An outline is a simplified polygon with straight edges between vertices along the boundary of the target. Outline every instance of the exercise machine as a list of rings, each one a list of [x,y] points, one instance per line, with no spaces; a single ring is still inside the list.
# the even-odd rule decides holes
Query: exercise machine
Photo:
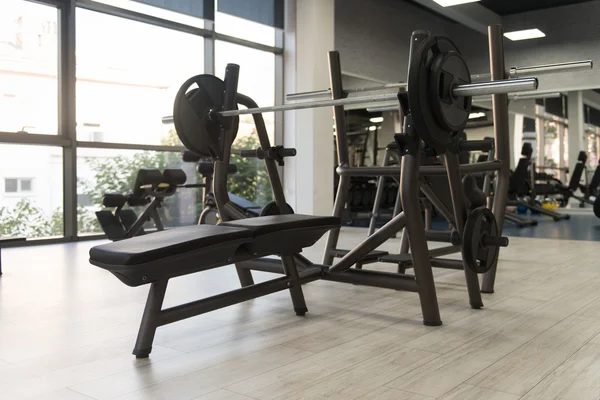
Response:
[[[507,83],[503,78],[502,27],[490,27],[490,44],[492,64],[492,82],[471,84],[465,62],[448,39],[420,31],[412,34],[407,95],[400,93],[400,102],[407,116],[405,123],[406,133],[394,136],[403,156],[400,177],[402,212],[345,256],[334,266],[314,264],[300,254],[301,250],[312,245],[328,231],[340,229],[340,218],[335,216],[320,217],[288,213],[277,165],[262,116],[262,112],[333,106],[337,119],[344,105],[383,97],[363,96],[360,100],[341,98],[341,74],[332,80],[332,100],[261,108],[249,97],[237,92],[239,65],[228,64],[224,81],[211,75],[198,75],[185,82],[176,96],[173,117],[178,136],[186,147],[196,154],[209,154],[214,160],[214,196],[223,222],[215,226],[201,225],[179,228],[97,246],[90,250],[90,263],[109,271],[128,286],[151,285],[134,352],[137,357],[147,357],[151,351],[156,330],[160,326],[283,290],[289,290],[295,313],[302,316],[308,311],[301,285],[319,279],[415,292],[419,294],[424,325],[440,325],[441,321],[423,222],[418,208],[419,176],[448,176],[457,235],[450,234],[446,239],[462,245],[463,260],[448,261],[466,271],[472,308],[481,308],[479,289],[476,272],[489,271],[497,259],[499,247],[507,244],[507,239],[499,236],[494,213],[483,207],[480,192],[464,193],[463,188],[471,187],[470,182],[462,183],[462,175],[490,170],[503,171],[503,161],[461,166],[456,155],[462,149],[488,147],[490,142],[456,140],[454,133],[462,130],[440,125],[445,117],[455,116],[449,121],[460,128],[468,119],[471,97],[480,94],[495,94],[501,101],[510,91],[535,90],[538,81],[533,78]],[[252,113],[276,203],[282,215],[247,218],[231,205],[227,189],[227,174],[232,144],[237,133],[238,115]],[[236,266],[242,288],[165,309],[161,308],[170,278],[232,264]],[[351,267],[402,227],[406,227],[413,263],[414,275],[355,269]],[[445,156],[446,166],[420,166],[421,144]],[[284,276],[260,283],[253,282],[251,270],[274,272]],[[332,51],[329,55],[330,71],[339,71],[339,53]],[[508,109],[495,101],[496,112],[508,118]],[[433,78],[448,73],[457,77],[436,82]],[[454,99],[447,108],[438,108],[448,97]],[[428,114],[433,110],[441,111],[441,115]]]
[[[212,162],[208,161],[188,150],[182,153],[182,160],[185,162],[197,162],[196,169],[202,178],[202,182],[199,186],[203,188],[203,210],[200,215],[198,224],[207,224],[214,225],[220,222],[218,210],[212,189],[213,185],[214,166]],[[229,192],[228,194],[230,198],[232,207],[236,207],[238,212],[245,215],[248,218],[271,215],[278,215],[279,212],[275,202],[269,202],[264,208],[248,200]],[[255,150],[238,150],[235,152],[243,157],[264,159],[264,154],[260,148]],[[281,164],[284,157],[294,156],[296,153],[295,149],[284,149],[281,145],[275,148],[277,152],[281,152]],[[229,164],[228,169],[228,175],[235,174],[237,170],[236,164]],[[291,206],[287,205],[288,209],[293,213]]]
[[[546,196],[560,194],[557,190],[555,185],[540,185],[536,184],[536,174],[535,165],[531,161],[533,149],[530,143],[524,143],[522,149],[521,156],[516,167],[510,177],[510,182],[508,194],[509,199],[507,204],[513,206],[523,206],[533,212],[552,217],[554,221],[569,220],[571,215],[561,213],[547,209],[538,204],[536,199],[538,195],[542,195]],[[513,215],[510,219],[516,219]]]
[[[157,231],[165,230],[158,211],[162,205],[165,198],[174,195],[178,188],[186,188],[201,187],[196,184],[184,185],[187,178],[184,171],[180,169],[166,169],[162,172],[157,169],[140,169],[137,174],[132,192],[128,194],[116,193],[105,193],[102,199],[102,205],[106,208],[111,208],[115,210],[102,210],[95,213],[103,230],[109,239],[114,241],[121,240],[145,234],[144,225],[148,222],[153,222]],[[146,206],[139,218],[133,208],[123,208],[127,206],[134,207]]]

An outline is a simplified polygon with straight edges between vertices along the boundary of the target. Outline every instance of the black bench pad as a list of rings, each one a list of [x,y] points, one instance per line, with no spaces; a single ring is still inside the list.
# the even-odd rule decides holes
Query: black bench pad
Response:
[[[129,286],[137,286],[209,269],[266,255],[277,254],[292,254],[312,245],[329,230],[340,226],[340,219],[335,217],[316,217],[294,214],[296,215],[267,216],[224,223],[217,225],[200,225],[178,228],[97,246],[90,250],[90,263],[108,270]]]
[[[90,249],[90,261],[104,264],[130,266],[141,264],[201,248],[232,241],[244,243],[252,240],[252,233],[244,229],[221,226],[201,225],[195,225],[158,232],[121,241],[97,246]]]
[[[339,217],[293,214],[286,214],[243,219],[221,223],[217,226],[224,226],[248,229],[254,236],[254,240],[242,246],[253,256],[262,256],[272,254],[281,254],[288,255],[300,252],[305,248],[312,246],[329,230],[340,227],[341,221]]]

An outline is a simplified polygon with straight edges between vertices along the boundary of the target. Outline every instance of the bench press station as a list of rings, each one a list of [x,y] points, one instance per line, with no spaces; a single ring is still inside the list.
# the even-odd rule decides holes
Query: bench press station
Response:
[[[303,249],[312,246],[328,231],[340,229],[340,217],[288,214],[246,218],[231,202],[227,192],[227,178],[232,144],[237,133],[238,115],[252,113],[261,147],[265,154],[273,154],[261,112],[334,106],[337,113],[344,104],[397,100],[398,94],[345,98],[260,108],[251,98],[236,92],[240,66],[228,64],[224,81],[210,75],[198,75],[185,82],[176,97],[174,108],[174,123],[182,143],[196,154],[214,159],[214,192],[218,210],[223,222],[215,226],[203,225],[185,227],[96,246],[90,250],[90,263],[109,271],[128,286],[151,285],[139,332],[133,353],[139,358],[149,357],[156,329],[160,326],[283,290],[289,290],[296,315],[303,315],[308,311],[301,285],[318,279],[415,292],[419,293],[424,325],[441,325],[441,321],[427,243],[418,203],[420,164],[419,160],[428,125],[420,121],[413,127],[411,114],[407,112],[406,135],[397,135],[396,140],[402,150],[400,189],[404,211],[332,266],[314,264],[299,254]],[[460,243],[464,227],[475,222],[469,229],[477,234],[464,239],[463,257],[472,259],[465,274],[488,271],[496,263],[499,247],[507,245],[507,239],[499,236],[492,212],[465,219],[466,205],[461,186],[461,168],[453,155],[448,157],[450,166],[437,166],[426,169],[435,175],[448,174],[459,235],[447,239]],[[169,279],[235,263],[242,288],[162,310],[162,306]],[[414,83],[426,84],[431,73],[426,56],[432,51],[443,74],[449,78],[456,69],[462,73],[466,68],[459,62],[460,54],[446,47],[448,39],[420,31],[411,36],[411,55],[408,94],[413,107],[428,96],[427,88]],[[472,84],[462,79],[443,79],[439,96],[450,96],[455,99],[442,113],[460,111],[458,125],[467,122],[471,96],[536,89],[536,78],[509,81],[502,80]],[[413,259],[414,274],[395,273],[350,268],[404,226],[407,232]],[[277,169],[277,158],[273,156],[264,159],[278,210],[287,210],[284,193]],[[250,270],[283,273],[283,277],[255,284]],[[467,167],[465,171],[498,170],[502,162],[493,162],[477,167]],[[482,306],[480,294],[469,289],[471,307],[478,308]],[[399,96],[404,110],[410,111],[405,97]],[[456,132],[447,130],[450,143]],[[471,148],[488,143],[468,143]],[[276,254],[280,259],[264,258]],[[238,104],[248,108],[238,110]]]

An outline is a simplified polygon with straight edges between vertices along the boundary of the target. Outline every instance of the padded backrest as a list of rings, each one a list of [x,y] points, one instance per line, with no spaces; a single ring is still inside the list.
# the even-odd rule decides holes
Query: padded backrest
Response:
[[[530,160],[533,153],[533,148],[531,144],[527,142],[523,144],[521,154],[522,155],[529,160]]]
[[[572,191],[576,191],[579,186],[585,166],[583,162],[579,162],[576,164],[570,179],[568,189]]]
[[[528,169],[530,162],[528,158],[522,157],[519,161],[517,166],[511,175],[509,185],[509,193],[517,193],[523,186],[528,176]]]
[[[187,181],[187,177],[184,171],[180,169],[165,169],[163,172],[163,182],[173,186],[178,185],[182,185]]]

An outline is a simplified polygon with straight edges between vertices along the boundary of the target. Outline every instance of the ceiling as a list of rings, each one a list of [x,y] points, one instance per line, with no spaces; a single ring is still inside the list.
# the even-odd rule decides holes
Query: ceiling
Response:
[[[481,4],[492,11],[501,16],[526,12],[530,11],[563,6],[590,1],[594,0],[481,0],[480,3]]]

